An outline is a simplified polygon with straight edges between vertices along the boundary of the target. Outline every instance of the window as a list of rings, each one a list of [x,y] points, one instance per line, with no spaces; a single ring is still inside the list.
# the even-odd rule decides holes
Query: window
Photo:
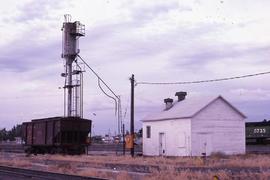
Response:
[[[146,132],[147,138],[151,138],[151,126],[146,126]]]

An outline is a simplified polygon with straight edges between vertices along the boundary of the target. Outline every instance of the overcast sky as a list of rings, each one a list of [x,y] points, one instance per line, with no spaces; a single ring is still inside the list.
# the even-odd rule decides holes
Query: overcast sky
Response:
[[[15,124],[37,118],[63,115],[63,90],[58,88],[63,86],[64,80],[60,75],[64,70],[61,54],[62,35],[61,29],[64,14],[71,14],[73,21],[81,21],[86,27],[86,36],[80,39],[81,56],[87,61],[122,99],[122,109],[125,122],[129,121],[130,86],[129,77],[134,73],[136,81],[165,82],[203,80],[235,76],[270,71],[269,55],[270,51],[270,25],[269,0],[162,0],[26,0],[1,0],[0,15],[0,73],[1,77],[0,100],[0,127],[9,128]],[[270,119],[270,75],[266,75],[243,79],[212,83],[192,85],[164,86],[137,85],[135,91],[136,97],[135,108],[136,130],[141,126],[140,120],[149,113],[159,110],[163,103],[163,99],[169,97],[176,99],[174,95],[176,91],[187,91],[189,96],[222,95],[248,117],[247,121],[260,121],[264,119]],[[85,117],[94,120],[94,134],[114,133],[117,127],[113,102],[101,93],[97,85],[97,79],[89,71],[85,73],[84,110]]]

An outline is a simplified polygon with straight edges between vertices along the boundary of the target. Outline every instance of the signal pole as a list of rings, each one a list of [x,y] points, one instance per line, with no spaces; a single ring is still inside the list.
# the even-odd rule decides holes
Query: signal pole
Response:
[[[125,155],[125,124],[122,124],[122,129],[123,143],[123,155]]]
[[[131,79],[130,77],[131,85],[131,111],[130,115],[131,113],[130,120],[130,131],[132,146],[130,150],[131,156],[134,157],[134,84],[135,82],[134,75],[133,73]]]

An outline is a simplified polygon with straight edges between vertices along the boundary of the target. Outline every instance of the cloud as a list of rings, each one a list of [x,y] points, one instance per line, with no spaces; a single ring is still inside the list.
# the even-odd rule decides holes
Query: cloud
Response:
[[[135,3],[131,4],[130,12],[131,11],[132,12],[131,14],[133,21],[141,22],[136,24],[141,25],[159,17],[165,15],[165,16],[171,11],[177,10],[179,12],[192,11],[192,8],[188,6],[185,5],[181,5],[181,7],[177,1],[157,1],[153,2],[149,1],[139,4],[141,3]]]
[[[242,59],[241,61],[246,62],[257,64],[258,62],[265,63],[268,58],[267,54],[269,51],[270,47],[269,45],[265,46],[259,46],[259,47],[251,45],[233,44],[224,44],[220,45],[220,44],[216,45],[212,44],[200,44],[202,45],[197,45],[198,47],[194,53],[194,51],[179,53],[179,57],[174,57],[171,59],[178,59],[183,61],[178,61],[178,64],[176,61],[176,65],[189,67],[192,66],[198,66],[202,67],[202,65],[209,65],[209,63],[217,61],[228,62],[227,64],[233,63],[232,60],[239,59],[243,58]],[[254,60],[254,55],[256,59],[257,58],[255,62]]]
[[[50,13],[56,9],[60,8],[64,8],[62,7],[67,4],[66,3],[65,1],[49,0],[38,0],[40,1],[31,0],[30,2],[23,4],[18,8],[19,14],[14,20],[18,22],[22,22],[25,23],[36,20],[46,20],[46,18],[48,18]]]
[[[252,101],[265,101],[270,100],[270,90],[268,89],[263,89],[259,88],[253,89],[248,89],[240,88],[238,89],[234,89],[230,90],[230,93],[235,96],[239,96],[238,100],[239,102]]]
[[[42,66],[47,65],[53,64],[61,59],[59,53],[60,55],[61,50],[61,46],[60,42],[56,42],[44,44],[38,44],[34,42],[30,41],[25,37],[26,38],[19,40],[21,41],[16,41],[16,46],[12,48],[8,47],[9,45],[7,46],[0,56],[0,69],[7,71],[11,71],[22,72],[28,71],[32,69],[39,68]]]
[[[61,35],[62,15],[68,12],[72,14],[74,20],[78,20],[86,25],[86,37],[80,38],[81,55],[102,77],[122,99],[124,109],[129,109],[130,83],[128,79],[133,72],[137,81],[152,81],[156,82],[187,81],[228,77],[264,71],[269,69],[269,55],[270,40],[266,33],[269,28],[268,2],[260,2],[224,1],[224,3],[208,1],[191,1],[187,0],[177,1],[142,0],[116,1],[73,1],[35,1],[29,0],[12,5],[2,6],[0,13],[1,40],[0,45],[1,50],[0,59],[0,74],[5,85],[0,91],[4,95],[1,108],[1,117],[7,125],[7,120],[14,122],[41,116],[49,116],[62,113],[62,94],[58,87],[63,85],[63,79],[59,75],[63,69],[61,55]],[[181,90],[188,91],[188,95],[221,94],[237,104],[242,109],[253,119],[260,119],[263,115],[268,116],[266,108],[267,104],[262,97],[268,97],[269,87],[267,76],[224,82],[192,85],[188,86],[137,86],[135,91],[136,97],[136,122],[149,112],[155,111],[165,97],[173,97],[174,92]],[[100,132],[107,130],[108,125],[115,128],[114,106],[113,102],[104,96],[97,87],[97,79],[87,70],[85,77],[85,117],[94,118]],[[91,117],[92,112],[99,111],[97,117]],[[127,111],[126,119],[130,118]],[[242,13],[239,9],[246,9]],[[13,108],[16,103],[18,108]],[[21,118],[22,111],[25,115]]]
[[[239,108],[241,112],[242,112],[247,116],[247,120],[245,121],[251,122],[262,121],[265,119],[269,120],[270,118],[270,114],[267,108],[270,105],[268,100],[262,100],[258,101],[254,100],[256,101],[249,101],[235,102],[234,105],[238,108]]]

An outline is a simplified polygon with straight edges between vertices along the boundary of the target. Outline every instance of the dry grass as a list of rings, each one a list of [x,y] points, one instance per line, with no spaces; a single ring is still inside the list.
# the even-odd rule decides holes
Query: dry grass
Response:
[[[214,177],[216,177],[221,180],[229,180],[233,179],[242,180],[242,179],[247,180],[269,180],[270,178],[270,173],[267,172],[263,173],[241,173],[236,175],[232,175],[232,174],[225,171],[209,172],[200,172],[202,171],[194,172],[189,171],[177,172],[167,171],[163,171],[161,172],[149,175],[144,178],[146,180],[157,180],[155,179],[164,180],[178,179],[181,180],[201,180],[214,179]]]
[[[162,166],[163,165],[167,165],[188,166],[204,166],[203,160],[201,158],[197,157],[177,157],[173,158],[157,157],[138,157],[132,158],[129,156],[84,156],[86,155],[80,156],[69,156],[55,155],[53,156],[47,155],[43,156],[38,156],[34,159],[40,159],[40,160],[44,159],[63,161],[84,162],[88,162],[92,164],[102,164],[106,163],[117,164],[121,164],[142,165],[147,165],[156,166],[157,164]]]
[[[15,160],[9,161],[11,160],[5,160],[1,159],[0,161],[0,165],[7,166],[20,167],[27,168],[32,166],[31,163],[31,162],[24,160]]]
[[[215,173],[207,172],[208,173],[202,172],[195,172],[185,171],[181,172],[165,171],[160,171],[162,172],[155,173],[145,177],[146,180],[155,180],[157,179],[162,180],[177,179],[186,180],[200,179],[204,180],[209,179],[214,179],[214,176],[216,176],[220,179],[224,180],[227,179],[231,179],[230,175],[223,171],[220,171]]]
[[[162,157],[138,157],[132,158],[129,156],[84,156],[86,155],[80,156],[66,156],[58,155],[52,156],[48,155],[35,157],[35,159],[39,159],[42,160],[47,159],[52,160],[65,161],[84,162],[98,165],[106,163],[107,164],[118,164],[141,165],[157,166],[156,165],[162,166],[166,166],[170,165],[182,167],[241,167],[270,167],[270,155],[258,155],[252,154],[228,156],[215,154],[211,157],[207,157],[205,161],[199,157],[168,157],[170,158]]]
[[[215,175],[221,179],[251,179],[249,180],[258,179],[270,179],[270,172],[264,172],[259,174],[243,172],[236,174],[231,174],[230,172],[223,170],[213,172],[209,171],[200,171],[192,172],[188,170],[182,171],[180,172],[175,170],[176,167],[214,167],[229,168],[233,167],[240,168],[250,167],[265,168],[270,168],[270,155],[258,155],[252,154],[233,156],[228,156],[218,153],[214,154],[210,157],[207,157],[205,161],[199,157],[176,157],[172,158],[158,157],[140,157],[132,158],[129,156],[75,156],[51,155],[40,155],[27,157],[23,156],[7,155],[3,153],[0,156],[0,165],[5,165],[28,168],[33,168],[37,164],[43,164],[47,161],[56,161],[60,163],[48,165],[48,171],[80,175],[120,180],[139,179],[153,180],[158,179],[164,180],[171,179],[212,179]],[[134,165],[159,166],[159,171],[155,168],[150,169],[151,174],[145,175],[132,174],[126,171],[119,171],[106,169],[108,164],[121,164]]]
[[[82,170],[78,172],[79,175],[84,176],[96,177],[108,179],[123,180],[131,180],[133,179],[131,175],[126,171],[115,172],[105,171],[89,168],[88,169]]]

